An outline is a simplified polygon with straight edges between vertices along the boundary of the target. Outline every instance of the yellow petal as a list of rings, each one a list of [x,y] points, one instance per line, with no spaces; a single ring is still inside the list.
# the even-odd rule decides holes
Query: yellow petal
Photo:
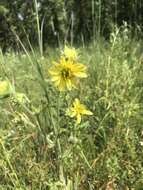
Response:
[[[59,80],[59,76],[53,76],[51,80],[53,82],[54,82]]]
[[[76,123],[79,124],[81,123],[81,115],[79,114],[77,115],[77,119]]]
[[[94,114],[90,111],[85,109],[82,113],[83,114],[88,115],[92,115]]]
[[[73,86],[72,83],[73,82],[69,79],[67,79],[66,83],[68,91],[69,90],[71,90]]]
[[[80,102],[78,98],[76,98],[73,104],[75,108],[76,107],[80,105]]]
[[[49,73],[52,75],[57,75],[57,69],[56,71],[55,67],[51,67],[53,68],[49,69]]]
[[[64,91],[66,88],[66,84],[64,80],[60,80],[59,84],[57,85],[60,91]]]
[[[82,78],[86,78],[87,76],[86,71],[87,69],[85,65],[77,63],[78,64],[74,64],[76,65],[72,67],[74,75],[77,77]]]
[[[80,72],[76,75],[80,78],[87,78],[87,74],[82,72]]]

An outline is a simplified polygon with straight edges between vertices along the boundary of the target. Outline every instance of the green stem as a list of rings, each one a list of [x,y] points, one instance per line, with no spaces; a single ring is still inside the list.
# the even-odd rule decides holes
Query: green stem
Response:
[[[65,186],[64,170],[63,164],[62,161],[62,152],[61,145],[59,137],[60,127],[60,118],[59,120],[60,116],[60,94],[61,96],[60,92],[58,95],[57,108],[57,130],[54,132],[58,133],[56,135],[57,138],[58,136],[57,141],[57,146],[59,154],[58,157],[59,155],[59,176],[60,180],[64,183]]]
[[[92,168],[85,155],[82,149],[81,148],[80,146],[79,149],[80,147],[80,152],[82,157],[89,168],[89,169],[93,169]]]
[[[35,0],[35,7],[36,15],[37,27],[38,37],[38,41],[40,50],[41,58],[43,55],[43,48],[42,35],[42,28],[40,27],[40,23],[38,9],[38,5],[37,0]]]

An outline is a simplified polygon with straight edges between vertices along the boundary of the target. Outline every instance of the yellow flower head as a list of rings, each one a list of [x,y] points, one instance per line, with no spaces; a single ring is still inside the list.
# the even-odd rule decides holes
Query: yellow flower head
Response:
[[[72,88],[76,88],[77,80],[79,78],[85,78],[87,77],[86,70],[86,66],[85,66],[82,64],[78,63],[74,63],[69,60],[65,59],[66,58],[61,58],[59,63],[54,64],[54,65],[49,71],[50,74],[52,78],[52,80],[55,84],[56,88],[57,86],[59,90],[62,91],[67,90],[65,89],[71,90]]]
[[[79,99],[76,98],[74,102],[73,101],[73,106],[68,109],[67,111],[67,115],[71,117],[76,117],[76,124],[80,124],[81,122],[81,115],[93,115],[93,113],[86,108],[86,106],[80,103]]]
[[[63,52],[63,56],[67,59],[73,62],[77,61],[78,58],[78,54],[75,48],[71,47],[73,48],[71,48],[67,46],[66,45]]]
[[[0,98],[4,98],[11,95],[13,91],[12,87],[10,83],[11,82],[4,80],[6,81],[0,81]]]

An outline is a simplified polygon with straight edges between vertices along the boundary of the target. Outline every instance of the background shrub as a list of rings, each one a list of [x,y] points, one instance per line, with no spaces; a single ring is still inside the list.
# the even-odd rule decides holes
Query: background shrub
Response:
[[[143,14],[142,10],[143,6],[143,2],[140,0],[115,0],[111,1],[101,0],[38,0],[38,7],[39,13],[40,23],[44,22],[44,26],[43,33],[44,43],[49,43],[57,45],[60,41],[67,40],[79,42],[83,41],[86,42],[96,38],[100,35],[104,36],[105,38],[109,38],[111,32],[114,24],[121,26],[125,20],[132,28],[132,32],[137,33],[141,35],[143,19]],[[19,0],[2,0],[0,3],[0,22],[1,26],[0,33],[0,39],[1,45],[4,49],[8,46],[13,46],[17,44],[13,35],[13,29],[23,41],[26,41],[26,34],[29,38],[32,44],[34,44],[37,37],[36,23],[34,1],[25,0],[27,1]]]

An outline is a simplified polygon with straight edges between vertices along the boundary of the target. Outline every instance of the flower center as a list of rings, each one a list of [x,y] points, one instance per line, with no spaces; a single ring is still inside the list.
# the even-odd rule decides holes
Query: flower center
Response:
[[[71,76],[71,71],[68,69],[63,69],[61,73],[62,77],[65,79],[72,77]]]

